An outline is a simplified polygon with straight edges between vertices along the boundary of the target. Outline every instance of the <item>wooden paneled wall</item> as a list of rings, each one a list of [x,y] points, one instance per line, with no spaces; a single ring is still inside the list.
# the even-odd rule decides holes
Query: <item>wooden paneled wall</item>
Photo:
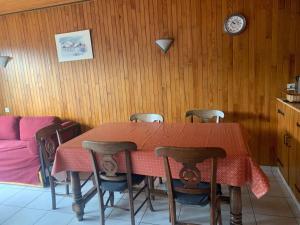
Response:
[[[295,74],[300,72],[300,0],[138,0],[92,0],[87,2],[4,16],[0,16],[0,54],[14,57],[5,70],[0,68],[0,107],[2,111],[8,105],[12,110],[12,114],[21,115],[56,115],[63,118],[76,120],[89,127],[111,121],[127,121],[131,113],[138,112],[155,112],[164,114],[167,121],[185,121],[184,116],[185,111],[192,108],[215,108],[225,111],[227,121],[237,121],[244,125],[250,135],[251,150],[261,164],[269,164],[273,162],[276,138],[275,96],[279,96],[288,81],[292,81]],[[58,63],[54,35],[84,29],[91,29],[94,59],[90,60],[62,63]],[[233,37],[223,33],[223,21],[230,13],[241,12],[248,18],[248,29],[240,35]],[[154,43],[156,39],[167,36],[174,37],[175,41],[168,54],[163,54]]]
[[[42,8],[49,7],[66,4],[83,1],[86,1],[84,0],[0,0],[0,6],[1,4],[0,11],[0,15],[8,14],[18,12],[36,9]]]

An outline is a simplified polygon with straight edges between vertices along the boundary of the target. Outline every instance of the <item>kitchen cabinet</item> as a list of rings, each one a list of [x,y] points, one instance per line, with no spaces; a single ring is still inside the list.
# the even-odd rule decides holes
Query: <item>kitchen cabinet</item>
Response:
[[[283,176],[289,185],[291,189],[300,202],[300,104],[292,103],[294,104],[286,103],[280,99],[277,99],[277,105],[276,109],[277,115],[277,139],[276,158],[277,164]]]
[[[280,102],[278,100],[277,103],[277,145],[276,154],[277,152],[276,158],[277,164],[283,176],[287,181],[288,179],[288,158],[289,160],[286,141],[287,143],[287,117],[286,106]]]
[[[295,158],[295,176],[294,191],[295,195],[299,202],[300,202],[300,113],[297,113],[297,125],[296,123],[297,129],[297,148],[295,153],[293,157]]]

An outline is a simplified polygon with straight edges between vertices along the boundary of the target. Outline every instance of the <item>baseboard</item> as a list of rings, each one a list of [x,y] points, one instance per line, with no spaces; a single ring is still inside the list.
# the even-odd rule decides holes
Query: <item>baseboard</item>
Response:
[[[2,182],[1,180],[0,184],[16,185],[22,186],[33,187],[43,188],[43,186],[39,184],[35,184],[37,185],[33,184],[22,183],[16,182]]]
[[[283,176],[279,168],[277,167],[272,167],[277,170],[278,173],[280,178],[287,189],[290,195],[298,209],[300,212],[300,204],[294,194],[290,187]]]

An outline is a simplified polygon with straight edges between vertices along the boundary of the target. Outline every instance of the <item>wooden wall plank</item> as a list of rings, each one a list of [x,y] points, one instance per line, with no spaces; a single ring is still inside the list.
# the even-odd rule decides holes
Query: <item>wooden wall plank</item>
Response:
[[[274,98],[280,94],[287,82],[292,82],[295,74],[300,72],[300,0],[283,1],[279,0],[226,0],[222,1],[212,0],[92,0],[80,3],[2,16],[0,17],[1,39],[0,46],[1,54],[11,55],[13,59],[5,69],[0,68],[0,102],[1,112],[7,105],[15,115],[53,115],[78,121],[88,128],[96,126],[104,122],[127,121],[130,114],[136,112],[155,112],[164,114],[167,121],[185,121],[184,112],[191,108],[217,108],[225,111],[226,117],[225,121],[236,121],[241,123],[250,134],[250,143],[253,154],[261,164],[272,164],[274,155],[276,124]],[[72,62],[58,63],[54,35],[84,29],[91,29],[94,59]],[[248,26],[245,32],[240,35],[232,37],[223,32],[223,20],[232,12],[242,12],[247,17]],[[169,36],[175,38],[175,42],[167,54],[163,54],[154,43],[156,39]],[[37,1],[25,1],[30,4]]]
[[[50,7],[67,4],[78,2],[86,1],[88,0],[0,0],[0,4],[1,6],[0,11],[0,15],[15,13],[25,11]]]

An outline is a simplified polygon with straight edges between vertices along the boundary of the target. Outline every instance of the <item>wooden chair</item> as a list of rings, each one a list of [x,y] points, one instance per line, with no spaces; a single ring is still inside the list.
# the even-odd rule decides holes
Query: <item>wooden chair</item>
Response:
[[[44,168],[46,176],[48,176],[50,185],[52,201],[52,209],[56,209],[56,195],[62,195],[64,196],[69,195],[69,175],[66,180],[61,182],[56,180],[52,175],[51,177],[51,172],[54,160],[57,147],[64,142],[69,140],[77,136],[81,133],[80,125],[77,123],[70,123],[64,127],[59,124],[53,124],[49,126],[43,128],[38,131],[35,136],[39,147],[39,151],[42,164]],[[55,188],[56,184],[62,184],[66,185],[66,193],[62,194],[56,193]],[[82,186],[86,183],[85,181]]]
[[[217,119],[216,120],[216,123],[218,123],[220,122],[220,118],[224,118],[224,112],[223,112],[219,110],[189,110],[188,112],[187,110],[185,117],[191,117],[191,122],[195,121],[194,120],[194,117],[197,117],[202,120],[201,121],[206,123],[207,122],[213,118]]]
[[[188,204],[205,206],[210,203],[210,225],[216,225],[218,223],[222,225],[220,202],[221,186],[216,184],[217,166],[217,159],[226,157],[226,152],[220,148],[189,148],[167,147],[159,147],[155,150],[157,156],[162,156],[164,161],[164,165],[167,182],[170,217],[172,225],[180,225],[184,224],[177,221],[176,218],[176,206],[175,201],[176,201],[182,204]],[[201,173],[195,165],[209,159],[211,162],[211,170],[210,183],[201,182]],[[170,169],[169,158],[171,158],[183,165],[182,169],[180,171],[178,177],[181,179],[174,179]]]
[[[129,207],[131,215],[131,224],[135,225],[135,216],[143,206],[147,202],[150,209],[153,211],[153,208],[150,199],[150,194],[148,182],[147,177],[142,175],[138,175],[132,174],[131,157],[130,151],[136,151],[137,147],[136,144],[132,142],[118,142],[84,141],[82,145],[90,154],[91,161],[93,166],[94,176],[98,194],[99,203],[99,207],[101,215],[100,221],[101,225],[105,225],[105,217],[104,213],[112,196],[111,193],[116,192],[123,192],[128,189],[129,199]],[[117,162],[114,157],[119,153],[124,153],[125,157],[124,162],[126,167],[126,173],[118,173],[119,168]],[[133,201],[145,190],[146,194],[146,198],[136,211],[134,209],[134,205]],[[143,182],[144,181],[143,187],[133,196],[133,185],[138,185]],[[109,197],[104,205],[104,195],[107,190],[109,193]]]
[[[132,121],[139,122],[137,121],[146,122],[164,122],[164,118],[163,116],[159,114],[143,113],[137,113],[130,116],[130,121]]]
[[[130,121],[132,121],[139,122],[137,121],[146,122],[157,122],[162,123],[164,122],[164,118],[161,114],[143,113],[137,113],[130,116]],[[149,184],[151,189],[154,189],[154,182],[156,178],[157,177],[149,177]],[[161,177],[159,177],[159,183],[162,184],[163,182]],[[151,198],[154,200],[154,197]]]

